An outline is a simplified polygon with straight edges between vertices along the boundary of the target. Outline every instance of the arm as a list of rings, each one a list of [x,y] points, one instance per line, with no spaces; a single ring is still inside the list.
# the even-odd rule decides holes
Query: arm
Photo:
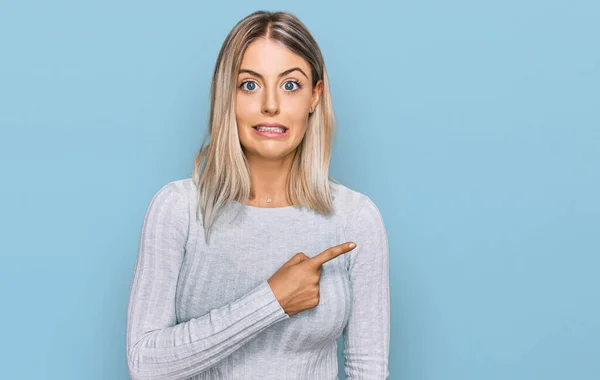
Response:
[[[349,320],[343,332],[345,365],[345,373],[348,380],[378,380],[385,379],[389,376],[388,365],[390,326],[389,271],[388,261],[389,251],[386,231],[381,214],[371,199],[366,196],[356,215],[349,220],[346,228],[347,240],[357,242],[357,247],[348,254],[348,268],[351,286],[352,304]]]
[[[213,366],[270,326],[289,317],[283,310],[271,290],[266,280],[242,297],[222,307],[184,323],[176,324],[175,303],[176,286],[185,251],[189,222],[188,202],[186,196],[178,191],[175,184],[171,183],[160,189],[154,196],[145,214],[136,266],[131,287],[127,317],[127,363],[130,376],[135,380],[169,380],[189,378]]]

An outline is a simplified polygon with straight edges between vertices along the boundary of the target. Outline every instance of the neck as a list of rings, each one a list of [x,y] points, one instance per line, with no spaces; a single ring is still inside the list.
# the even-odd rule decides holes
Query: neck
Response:
[[[247,160],[250,170],[251,189],[250,194],[249,205],[261,207],[281,207],[289,205],[286,194],[287,179],[293,163],[294,154],[293,152],[282,159],[276,160],[267,160],[261,157],[247,156]],[[268,198],[272,202],[267,202]]]

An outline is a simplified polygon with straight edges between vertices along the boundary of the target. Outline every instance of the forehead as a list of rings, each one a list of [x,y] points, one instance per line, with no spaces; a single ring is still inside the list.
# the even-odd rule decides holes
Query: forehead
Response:
[[[306,60],[291,51],[276,41],[260,38],[249,44],[242,58],[241,68],[256,71],[264,75],[271,75],[276,76],[283,71],[295,67],[299,67],[308,74],[310,71],[310,66]]]

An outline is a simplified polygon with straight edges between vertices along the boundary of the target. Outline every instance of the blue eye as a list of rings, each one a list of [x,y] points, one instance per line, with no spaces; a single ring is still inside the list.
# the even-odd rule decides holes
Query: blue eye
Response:
[[[240,85],[240,89],[241,88],[246,91],[254,91],[256,87],[256,83],[251,81],[245,81]],[[244,85],[248,84],[247,88],[244,88]]]
[[[288,91],[292,92],[297,90],[301,88],[300,83],[299,83],[295,81],[287,81],[284,85],[285,90]],[[296,87],[298,88],[294,88],[294,85],[298,86]]]

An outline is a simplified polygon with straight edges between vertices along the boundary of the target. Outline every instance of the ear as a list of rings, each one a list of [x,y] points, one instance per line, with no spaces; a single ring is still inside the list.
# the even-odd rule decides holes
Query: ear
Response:
[[[319,80],[313,89],[312,94],[311,109],[314,109],[318,103],[320,99],[323,89],[323,80]]]

